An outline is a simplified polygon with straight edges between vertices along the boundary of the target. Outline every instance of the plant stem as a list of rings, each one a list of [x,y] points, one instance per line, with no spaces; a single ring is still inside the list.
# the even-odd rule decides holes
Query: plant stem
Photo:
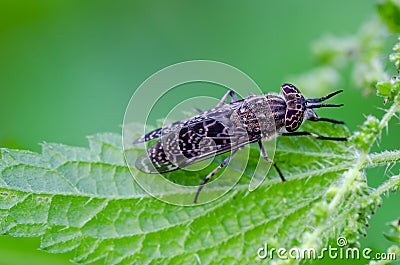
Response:
[[[381,164],[387,164],[392,162],[396,162],[400,160],[400,150],[397,150],[393,151],[386,151],[378,153],[369,154],[363,166],[366,167],[373,167],[377,166]]]
[[[380,186],[375,190],[374,191],[371,195],[372,196],[379,196],[388,191],[397,185],[400,185],[400,175],[396,175],[398,176],[393,176],[387,181]]]

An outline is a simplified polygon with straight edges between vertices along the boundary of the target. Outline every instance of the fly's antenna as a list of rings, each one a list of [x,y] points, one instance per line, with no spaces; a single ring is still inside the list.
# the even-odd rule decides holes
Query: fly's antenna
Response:
[[[319,108],[326,107],[340,107],[344,105],[345,104],[314,104],[312,105],[307,105],[306,107],[309,109]]]
[[[339,90],[335,92],[333,92],[327,95],[320,98],[308,99],[306,99],[306,102],[309,103],[318,103],[326,100],[342,92],[343,92],[343,90]]]
[[[320,98],[308,99],[305,100],[306,103],[317,103],[322,102],[344,91],[342,90],[338,90]],[[340,107],[344,105],[342,104],[327,104],[321,103],[323,104],[316,104],[306,105],[306,108],[310,109],[326,107]]]

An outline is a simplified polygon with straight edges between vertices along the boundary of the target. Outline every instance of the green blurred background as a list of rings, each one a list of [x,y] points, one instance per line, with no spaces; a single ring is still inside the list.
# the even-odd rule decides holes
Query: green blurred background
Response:
[[[169,65],[186,60],[205,59],[220,61],[239,68],[255,80],[264,91],[278,91],[280,84],[287,81],[287,77],[302,73],[310,69],[315,63],[310,55],[310,44],[315,40],[329,33],[339,36],[355,34],[362,24],[374,15],[376,2],[371,0],[305,1],[290,0],[284,1],[192,1],[14,1],[0,0],[0,147],[27,149],[40,152],[39,143],[46,141],[72,145],[87,146],[85,136],[99,132],[120,132],[125,109],[134,90],[151,74]],[[0,240],[0,265],[10,264],[69,264],[70,255],[55,255],[36,250],[39,246],[39,239],[14,238],[3,236]],[[333,118],[346,120],[351,132],[364,120],[364,114],[383,115],[376,107],[382,107],[382,100],[373,96],[366,98],[347,80],[340,85],[347,91],[340,99],[346,104],[345,108],[336,112]],[[391,195],[378,211],[371,222],[367,237],[362,240],[362,246],[384,251],[390,244],[382,235],[382,231],[388,231],[385,223],[399,216],[399,195]],[[397,124],[389,136],[383,135],[379,149],[399,147],[398,136],[400,132]],[[372,185],[376,186],[383,181],[384,168],[370,171]]]

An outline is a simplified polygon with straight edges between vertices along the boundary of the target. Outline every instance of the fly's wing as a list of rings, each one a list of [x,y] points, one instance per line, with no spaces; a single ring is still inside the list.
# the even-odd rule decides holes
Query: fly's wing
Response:
[[[223,153],[239,148],[244,145],[259,139],[250,139],[245,129],[235,126],[229,118],[223,115],[219,115],[213,114],[219,117],[212,118],[210,114],[205,120],[185,126],[176,131],[170,133],[149,147],[147,151],[142,154],[136,161],[136,167],[140,170],[147,173],[162,173],[172,171]]]
[[[224,106],[205,111],[189,119],[175,122],[166,126],[152,131],[142,136],[134,141],[133,144],[136,144],[149,141],[171,133],[176,132],[182,128],[200,123],[216,117],[226,117],[230,115],[235,108],[237,108],[242,100],[240,100],[233,103],[225,105]]]
[[[178,121],[161,128],[159,128],[148,133],[135,140],[133,143],[134,144],[145,142],[159,138],[164,135],[170,134],[170,133],[178,131],[181,128],[197,122],[201,122],[207,119],[209,117],[201,115],[197,115],[197,116],[187,120]]]

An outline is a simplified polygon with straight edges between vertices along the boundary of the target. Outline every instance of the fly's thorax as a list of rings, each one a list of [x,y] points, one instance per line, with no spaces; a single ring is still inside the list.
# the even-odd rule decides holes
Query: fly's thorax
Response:
[[[263,95],[265,97],[269,107],[269,109],[272,113],[275,124],[275,127],[276,131],[280,131],[282,127],[286,126],[285,125],[285,121],[286,105],[285,99],[283,97],[276,93],[271,93]]]
[[[249,97],[243,100],[241,104],[232,114],[230,118],[236,127],[245,129],[250,138],[258,137],[268,138],[266,139],[273,138],[277,135],[277,131],[283,126],[283,122],[285,110],[285,103],[283,99],[276,94],[265,94],[267,95]]]

